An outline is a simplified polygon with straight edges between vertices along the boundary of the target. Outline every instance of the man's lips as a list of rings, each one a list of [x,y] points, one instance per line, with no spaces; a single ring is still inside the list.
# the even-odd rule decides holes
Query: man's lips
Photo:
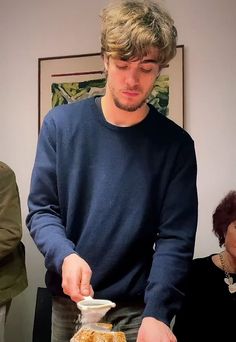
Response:
[[[134,97],[139,95],[140,93],[138,91],[128,90],[123,90],[122,93],[127,96]]]

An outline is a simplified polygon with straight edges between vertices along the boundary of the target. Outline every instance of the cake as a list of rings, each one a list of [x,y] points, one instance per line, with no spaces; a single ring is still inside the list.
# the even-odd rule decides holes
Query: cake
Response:
[[[126,342],[126,338],[124,333],[120,331],[116,332],[115,331],[111,331],[113,325],[109,324],[101,324],[97,323],[93,328],[89,327],[83,327],[75,334],[71,340],[71,342]]]

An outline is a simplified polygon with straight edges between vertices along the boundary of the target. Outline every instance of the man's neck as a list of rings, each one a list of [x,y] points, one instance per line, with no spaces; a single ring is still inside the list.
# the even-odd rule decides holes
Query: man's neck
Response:
[[[144,105],[135,111],[129,111],[123,110],[119,108],[114,104],[113,100],[105,96],[102,97],[101,102],[102,110],[106,121],[116,126],[123,127],[127,127],[132,126],[144,120],[144,118],[148,115],[149,109],[148,105],[146,104],[142,104]]]

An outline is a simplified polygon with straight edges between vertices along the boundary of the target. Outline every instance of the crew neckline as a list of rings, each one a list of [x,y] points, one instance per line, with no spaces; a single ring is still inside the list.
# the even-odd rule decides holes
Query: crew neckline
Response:
[[[144,119],[137,123],[133,125],[129,126],[118,126],[107,121],[102,110],[101,100],[101,96],[96,96],[95,98],[94,96],[94,100],[93,104],[95,105],[96,109],[96,113],[99,120],[102,124],[111,129],[116,130],[123,131],[128,130],[132,130],[145,125],[150,119],[151,114],[152,110],[151,111],[151,107],[148,103],[149,110],[147,114]]]

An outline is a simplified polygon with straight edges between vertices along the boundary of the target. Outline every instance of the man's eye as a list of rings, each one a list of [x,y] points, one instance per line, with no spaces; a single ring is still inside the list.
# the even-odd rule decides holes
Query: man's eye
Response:
[[[126,69],[127,67],[127,65],[119,65],[119,64],[115,66],[119,69]]]
[[[150,73],[152,70],[152,68],[141,68],[141,70],[145,73]]]

